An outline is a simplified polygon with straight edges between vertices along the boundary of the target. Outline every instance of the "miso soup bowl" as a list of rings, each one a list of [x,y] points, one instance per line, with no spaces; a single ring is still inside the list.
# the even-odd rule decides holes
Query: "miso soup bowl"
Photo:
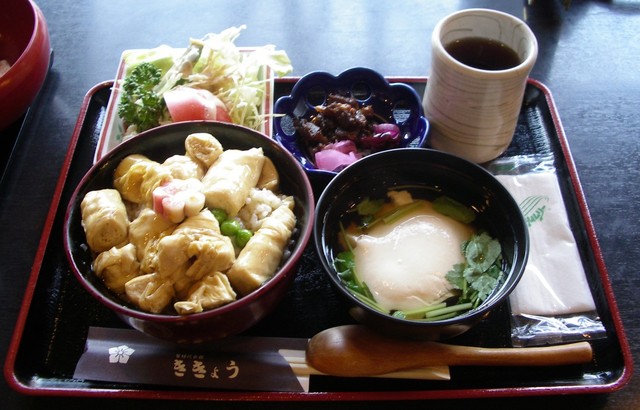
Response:
[[[529,238],[526,224],[518,205],[506,189],[488,171],[476,164],[452,155],[435,150],[419,148],[404,148],[380,152],[366,157],[346,168],[330,181],[317,202],[314,229],[315,246],[326,275],[338,293],[347,300],[351,316],[357,321],[383,333],[397,337],[427,340],[441,340],[460,335],[470,329],[503,303],[516,286],[524,271],[529,253]],[[387,190],[398,190],[409,189],[417,197],[434,198],[441,195],[445,195],[476,210],[477,216],[474,223],[478,229],[486,231],[501,243],[505,280],[477,308],[449,319],[429,322],[397,318],[368,306],[351,293],[339,277],[334,265],[337,254],[342,250],[337,243],[341,234],[340,222],[345,214],[364,198],[385,198]]]
[[[238,125],[208,121],[192,121],[161,126],[142,133],[120,144],[94,164],[85,175],[73,193],[68,205],[63,234],[65,251],[73,274],[85,290],[103,307],[110,310],[132,328],[152,336],[177,343],[194,344],[223,338],[241,333],[256,324],[276,307],[286,293],[296,274],[298,262],[311,236],[314,213],[314,199],[309,181],[304,171],[295,158],[270,138],[258,132]],[[220,141],[224,149],[248,149],[261,146],[266,156],[274,163],[280,177],[280,192],[295,197],[294,212],[297,220],[293,235],[284,257],[272,278],[251,293],[223,306],[188,315],[180,315],[176,313],[156,314],[146,312],[127,302],[108,289],[92,269],[93,256],[88,247],[81,220],[80,204],[85,194],[93,190],[112,187],[113,172],[122,159],[131,154],[141,154],[160,162],[172,155],[185,153],[184,142],[187,135],[199,132],[211,133]]]
[[[51,61],[51,50],[50,37],[45,17],[39,7],[32,0],[4,0],[0,9],[0,60],[5,60],[10,64],[10,68],[4,75],[0,76],[0,130],[4,130],[22,116],[33,102],[45,82]]]

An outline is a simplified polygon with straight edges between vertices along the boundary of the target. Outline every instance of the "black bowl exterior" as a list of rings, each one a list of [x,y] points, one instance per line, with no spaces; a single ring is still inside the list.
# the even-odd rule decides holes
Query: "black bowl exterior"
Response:
[[[524,271],[529,254],[529,238],[525,220],[516,202],[506,189],[488,172],[480,166],[449,154],[429,149],[415,148],[406,148],[386,151],[371,155],[349,166],[329,183],[317,203],[314,237],[316,247],[320,260],[332,283],[354,306],[350,313],[355,319],[391,335],[434,340],[449,338],[463,333],[483,318],[492,308],[505,300],[517,284]],[[478,214],[476,224],[500,241],[507,275],[504,283],[478,308],[454,318],[437,322],[422,322],[398,319],[368,307],[346,290],[332,265],[338,251],[337,240],[340,234],[338,223],[346,211],[366,197],[385,197],[387,191],[394,188],[410,190],[431,198],[444,194],[475,209]]]
[[[63,234],[65,250],[74,274],[85,289],[104,305],[115,312],[119,317],[134,328],[162,339],[185,343],[194,343],[217,339],[242,332],[256,323],[272,310],[286,292],[295,275],[298,262],[311,236],[314,213],[314,200],[311,186],[306,174],[295,158],[271,139],[260,133],[238,125],[209,121],[192,121],[162,126],[140,134],[116,147],[99,161],[86,173],[73,194],[67,209]],[[184,140],[190,133],[207,132],[213,134],[221,143],[225,149],[248,149],[254,147],[262,147],[266,156],[275,164],[280,176],[280,188],[283,193],[294,196],[296,202],[294,210],[297,220],[294,236],[295,243],[289,250],[290,254],[275,275],[261,287],[250,294],[222,307],[195,314],[183,316],[145,313],[127,304],[107,288],[92,270],[92,258],[81,223],[80,203],[85,194],[89,191],[113,186],[112,175],[120,160],[131,154],[141,154],[160,162],[172,155],[185,153]]]

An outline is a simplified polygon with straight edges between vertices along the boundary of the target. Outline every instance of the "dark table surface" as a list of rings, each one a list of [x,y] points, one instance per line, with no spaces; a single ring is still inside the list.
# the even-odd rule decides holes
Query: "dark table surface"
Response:
[[[96,84],[113,78],[122,50],[134,48],[151,48],[163,43],[181,47],[187,39],[241,24],[248,26],[236,43],[242,47],[273,43],[290,55],[296,77],[317,69],[336,73],[353,66],[368,66],[387,76],[425,76],[429,74],[429,36],[438,19],[455,10],[472,7],[491,7],[525,18],[539,39],[539,58],[531,76],[551,88],[579,175],[635,362],[640,356],[640,311],[636,291],[640,284],[637,262],[640,258],[640,170],[640,108],[640,2],[635,0],[573,1],[567,10],[556,0],[533,0],[531,4],[516,0],[492,1],[305,1],[233,1],[191,0],[187,2],[110,0],[106,1],[38,0],[47,19],[54,49],[54,63],[38,102],[33,106],[0,191],[0,224],[2,231],[0,282],[0,354],[6,355],[43,226],[66,151],[85,94]],[[3,380],[0,391],[2,409],[52,408],[167,408],[178,406],[188,408],[341,408],[388,408],[392,403],[174,403],[134,400],[33,397],[16,394]],[[640,408],[640,379],[634,376],[624,389],[603,395],[582,395],[399,403],[405,408],[427,407],[458,408],[486,407],[613,409]]]

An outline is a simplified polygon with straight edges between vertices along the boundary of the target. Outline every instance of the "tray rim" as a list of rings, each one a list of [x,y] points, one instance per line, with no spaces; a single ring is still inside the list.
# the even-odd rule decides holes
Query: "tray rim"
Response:
[[[553,97],[548,87],[539,81],[529,78],[527,83],[541,90],[547,103],[565,161],[578,206],[583,218],[587,235],[599,273],[600,284],[606,298],[618,339],[623,360],[623,367],[619,378],[612,383],[593,385],[568,385],[459,389],[445,389],[371,392],[363,391],[307,392],[282,392],[208,391],[161,390],[157,388],[142,389],[57,387],[53,386],[33,386],[22,382],[15,371],[16,360],[27,321],[30,305],[38,281],[43,259],[58,210],[63,190],[92,99],[98,91],[113,86],[113,79],[96,84],[85,94],[55,189],[47,215],[7,353],[4,368],[4,375],[9,387],[20,393],[33,396],[85,397],[187,400],[232,401],[368,401],[484,398],[539,396],[566,394],[610,393],[622,389],[631,380],[633,369],[630,346],[626,336],[607,270],[569,146]],[[395,76],[386,78],[391,82],[427,82],[427,76]],[[295,83],[300,77],[284,77],[275,79],[275,83]]]

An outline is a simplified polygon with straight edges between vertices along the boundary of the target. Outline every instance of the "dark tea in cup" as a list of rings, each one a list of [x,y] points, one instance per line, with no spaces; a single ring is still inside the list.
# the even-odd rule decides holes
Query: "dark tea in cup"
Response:
[[[477,37],[468,37],[455,40],[445,45],[445,50],[455,59],[461,63],[471,67],[483,70],[504,70],[515,67],[521,63],[519,55],[510,47],[499,41],[487,38]]]

